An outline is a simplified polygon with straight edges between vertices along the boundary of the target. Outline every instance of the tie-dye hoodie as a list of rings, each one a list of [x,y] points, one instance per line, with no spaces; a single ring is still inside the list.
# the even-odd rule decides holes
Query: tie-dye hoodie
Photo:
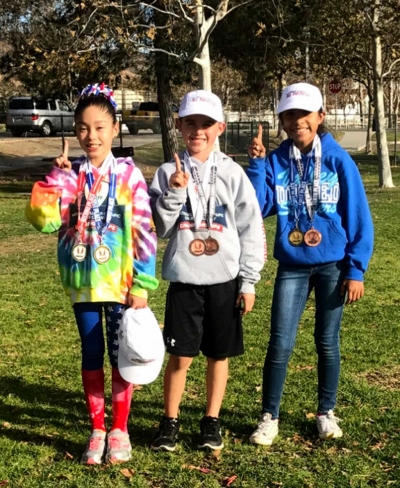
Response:
[[[116,200],[110,225],[101,242],[111,249],[112,256],[105,264],[98,264],[93,256],[93,251],[100,243],[100,238],[95,228],[92,209],[84,233],[84,241],[87,245],[87,255],[83,262],[78,262],[73,259],[71,252],[73,247],[78,241],[75,227],[78,219],[77,204],[77,187],[79,168],[87,159],[83,157],[73,163],[72,169],[69,173],[55,167],[43,182],[38,182],[34,185],[30,201],[26,209],[26,216],[35,228],[44,233],[58,232],[58,259],[62,284],[72,303],[87,302],[113,302],[126,303],[128,294],[147,298],[147,290],[154,290],[159,285],[155,275],[156,236],[153,226],[146,183],[140,171],[130,158],[118,158],[116,168]],[[100,215],[103,220],[106,212],[109,186],[109,172],[104,178],[97,195]],[[82,214],[88,193],[87,183],[81,205]],[[99,174],[97,168],[91,166],[94,178]]]

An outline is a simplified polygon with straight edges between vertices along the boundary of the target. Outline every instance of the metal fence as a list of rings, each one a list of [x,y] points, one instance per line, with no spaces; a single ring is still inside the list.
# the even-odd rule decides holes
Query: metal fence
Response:
[[[0,114],[0,163],[10,161],[10,167],[13,161],[29,158],[36,161],[51,160],[62,152],[65,137],[69,137],[71,150],[70,155],[72,159],[82,154],[82,150],[74,137],[73,115],[66,117],[60,117],[57,125],[54,120],[50,128],[50,133],[43,133],[43,120],[37,119],[30,121],[29,132],[23,124],[20,129],[12,135],[11,131],[5,131],[6,114]],[[263,142],[268,152],[274,149],[279,142],[277,138],[278,118],[270,114],[262,118],[257,114],[249,114],[249,118],[244,120],[245,113],[228,112],[226,116],[227,129],[220,138],[220,144],[221,150],[230,155],[239,157],[247,155],[247,149],[253,138],[257,136],[259,122],[263,128]],[[133,116],[125,118],[119,117],[122,129],[113,144],[113,151],[118,156],[126,156],[133,155],[136,139],[134,135],[148,133],[161,134],[160,117],[152,116]],[[364,131],[366,140],[366,117],[341,118],[338,113],[334,119],[330,113],[325,119],[327,127],[332,130],[344,131],[355,130]],[[400,117],[396,114],[386,118],[389,151],[391,155],[400,154]],[[376,152],[376,143],[372,141],[372,149]],[[50,137],[39,137],[48,135]]]
[[[263,121],[229,122],[228,120],[225,132],[220,138],[220,148],[227,154],[238,155],[247,154],[247,149],[253,138],[257,137],[259,124],[261,124],[263,128],[263,137],[262,135],[263,145],[266,147],[267,153],[271,151],[270,136],[270,123],[267,121]]]

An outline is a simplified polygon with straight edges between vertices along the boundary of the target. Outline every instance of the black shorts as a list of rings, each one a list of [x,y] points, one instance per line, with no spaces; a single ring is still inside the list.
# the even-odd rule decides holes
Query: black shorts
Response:
[[[168,352],[177,356],[194,357],[198,355],[200,350],[208,358],[219,359],[241,355],[244,351],[242,321],[239,308],[235,307],[238,294],[238,284],[236,279],[228,282],[214,285],[197,285],[178,283],[170,283],[167,297],[164,330],[164,341]]]

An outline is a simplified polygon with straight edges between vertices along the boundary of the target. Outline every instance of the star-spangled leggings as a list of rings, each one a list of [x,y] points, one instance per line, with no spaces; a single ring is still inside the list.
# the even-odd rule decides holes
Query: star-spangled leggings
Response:
[[[122,315],[127,306],[118,303],[110,302],[95,302],[93,303],[76,303],[73,307],[81,340],[82,348],[82,368],[85,370],[96,370],[102,368],[104,363],[105,344],[102,321],[103,313],[104,312],[106,324],[106,334],[108,354],[111,366],[118,367],[118,333],[120,325],[122,321]]]

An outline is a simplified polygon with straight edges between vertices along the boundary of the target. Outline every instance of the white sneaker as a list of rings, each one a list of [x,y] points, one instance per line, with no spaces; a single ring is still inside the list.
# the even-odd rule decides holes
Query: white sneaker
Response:
[[[106,432],[98,429],[94,429],[88,439],[86,447],[81,459],[81,464],[90,465],[98,464],[98,465],[102,464],[104,457],[106,446],[105,442],[106,440]]]
[[[342,437],[343,433],[337,423],[341,420],[334,416],[333,410],[329,410],[326,415],[317,415],[316,419],[317,427],[319,434],[319,438],[324,439],[329,439]]]
[[[260,420],[256,429],[252,434],[249,439],[251,443],[256,444],[270,446],[274,439],[278,434],[278,419],[272,419],[272,415],[269,413],[264,413],[260,418]]]
[[[115,429],[110,431],[107,437],[107,445],[106,458],[105,456],[106,463],[120,463],[128,461],[131,459],[131,453],[132,449],[128,433],[124,432],[119,429]]]

